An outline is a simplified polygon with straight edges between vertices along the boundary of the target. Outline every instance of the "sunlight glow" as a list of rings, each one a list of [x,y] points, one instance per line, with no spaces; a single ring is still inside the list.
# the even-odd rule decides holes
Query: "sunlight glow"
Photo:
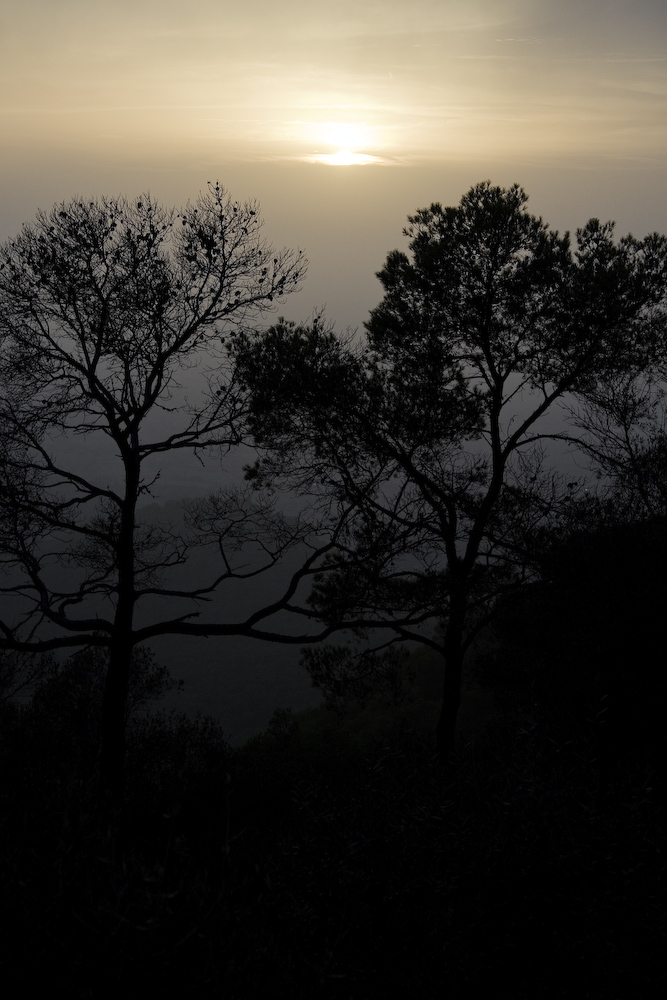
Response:
[[[333,166],[355,166],[385,162],[382,158],[363,151],[376,145],[374,134],[375,129],[364,122],[334,121],[315,122],[310,121],[300,123],[306,135],[306,140],[314,145],[316,151],[304,158],[310,162],[315,162]],[[320,151],[319,146],[327,146],[329,151]]]
[[[329,154],[316,154],[308,158],[313,162],[317,162],[332,166],[366,165],[372,163],[378,163],[383,162],[380,158],[368,154],[360,153],[345,149]]]
[[[361,148],[366,148],[372,144],[371,131],[365,122],[324,122],[313,130],[316,134],[319,141],[345,151],[357,151]]]

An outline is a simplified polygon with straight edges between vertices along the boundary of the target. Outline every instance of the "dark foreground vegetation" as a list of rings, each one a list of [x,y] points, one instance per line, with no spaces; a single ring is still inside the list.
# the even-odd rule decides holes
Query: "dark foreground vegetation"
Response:
[[[470,687],[455,755],[443,765],[432,752],[432,725],[442,685],[437,658],[424,651],[413,655],[411,678],[397,705],[377,698],[333,712],[325,707],[297,716],[278,710],[265,733],[234,749],[212,720],[149,713],[146,700],[167,682],[148,656],[135,667],[134,713],[128,727],[127,790],[123,810],[110,814],[101,806],[96,778],[103,667],[81,655],[46,670],[29,703],[4,702],[2,718],[2,804],[1,849],[3,907],[10,920],[3,941],[2,981],[11,997],[44,980],[70,997],[169,995],[251,998],[270,995],[341,998],[466,996],[477,987],[500,989],[515,997],[649,997],[661,995],[665,933],[664,774],[654,722],[664,705],[664,678],[647,668],[646,649],[661,629],[652,612],[665,595],[657,577],[621,581],[596,598],[584,574],[576,592],[564,584],[562,562],[547,581],[509,605],[472,660],[481,687]],[[626,686],[622,727],[609,689],[628,631],[618,610],[635,589],[634,608],[645,607],[636,668]],[[615,632],[601,632],[602,621],[616,621]],[[597,543],[588,540],[589,566]]]

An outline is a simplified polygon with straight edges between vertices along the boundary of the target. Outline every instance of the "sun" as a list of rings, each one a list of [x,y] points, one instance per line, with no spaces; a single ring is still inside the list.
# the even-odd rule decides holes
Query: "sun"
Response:
[[[302,123],[307,127],[308,138],[316,147],[327,146],[329,151],[322,151],[318,148],[316,152],[308,156],[308,160],[332,166],[343,166],[362,165],[381,162],[381,158],[366,152],[374,143],[373,128],[365,122],[312,122]]]
[[[326,122],[321,125],[321,140],[331,146],[348,151],[356,151],[368,146],[371,141],[371,131],[365,122]]]
[[[335,166],[365,165],[369,163],[378,162],[378,158],[374,156],[345,149],[341,149],[334,153],[326,154],[316,154],[311,158],[316,162],[320,162],[328,165]]]

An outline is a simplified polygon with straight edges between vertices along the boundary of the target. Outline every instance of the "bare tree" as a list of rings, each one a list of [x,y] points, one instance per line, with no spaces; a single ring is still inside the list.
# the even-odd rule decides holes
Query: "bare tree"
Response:
[[[301,251],[276,250],[262,238],[257,204],[234,202],[218,183],[180,212],[165,210],[148,195],[135,199],[72,200],[44,213],[0,248],[0,560],[3,606],[0,624],[0,650],[41,653],[58,648],[102,647],[108,651],[102,722],[101,774],[105,786],[118,792],[122,776],[125,709],[133,648],[153,636],[189,628],[192,635],[210,631],[195,621],[199,605],[226,580],[246,572],[229,554],[231,536],[240,534],[263,545],[263,567],[274,564],[295,536],[295,529],[275,515],[268,536],[269,507],[243,508],[243,494],[217,499],[217,537],[223,559],[218,576],[184,592],[161,583],[163,573],[187,560],[190,539],[179,529],[137,521],[139,499],[156,495],[160,463],[179,452],[225,454],[242,443],[247,407],[246,392],[239,384],[227,340],[300,285],[307,263]],[[273,611],[269,609],[246,621],[217,626],[217,634],[261,634],[258,624]],[[160,599],[160,619],[137,627],[137,611],[149,597]],[[204,541],[201,512],[191,512],[193,541]],[[76,444],[85,444],[98,461],[77,458]],[[183,615],[170,609],[189,597],[194,611]]]

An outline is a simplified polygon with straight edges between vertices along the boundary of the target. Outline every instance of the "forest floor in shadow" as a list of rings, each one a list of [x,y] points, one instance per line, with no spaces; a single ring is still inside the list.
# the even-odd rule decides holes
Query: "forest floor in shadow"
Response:
[[[399,706],[378,702],[337,715],[323,707],[303,713],[277,712],[264,733],[234,748],[214,721],[145,711],[129,724],[126,804],[113,815],[100,806],[95,786],[95,716],[83,693],[51,687],[49,698],[3,708],[0,858],[5,926],[1,979],[7,998],[45,981],[73,998],[173,994],[243,1000],[268,995],[358,1000],[390,994],[416,997],[467,996],[471,989],[493,987],[519,997],[649,997],[661,995],[665,923],[664,782],[649,759],[629,754],[601,778],[593,725],[568,726],[529,712],[523,704],[490,711],[490,693],[478,693],[479,718],[463,730],[455,756],[445,762],[436,760],[424,721],[433,718],[433,670],[418,662],[415,683]]]

